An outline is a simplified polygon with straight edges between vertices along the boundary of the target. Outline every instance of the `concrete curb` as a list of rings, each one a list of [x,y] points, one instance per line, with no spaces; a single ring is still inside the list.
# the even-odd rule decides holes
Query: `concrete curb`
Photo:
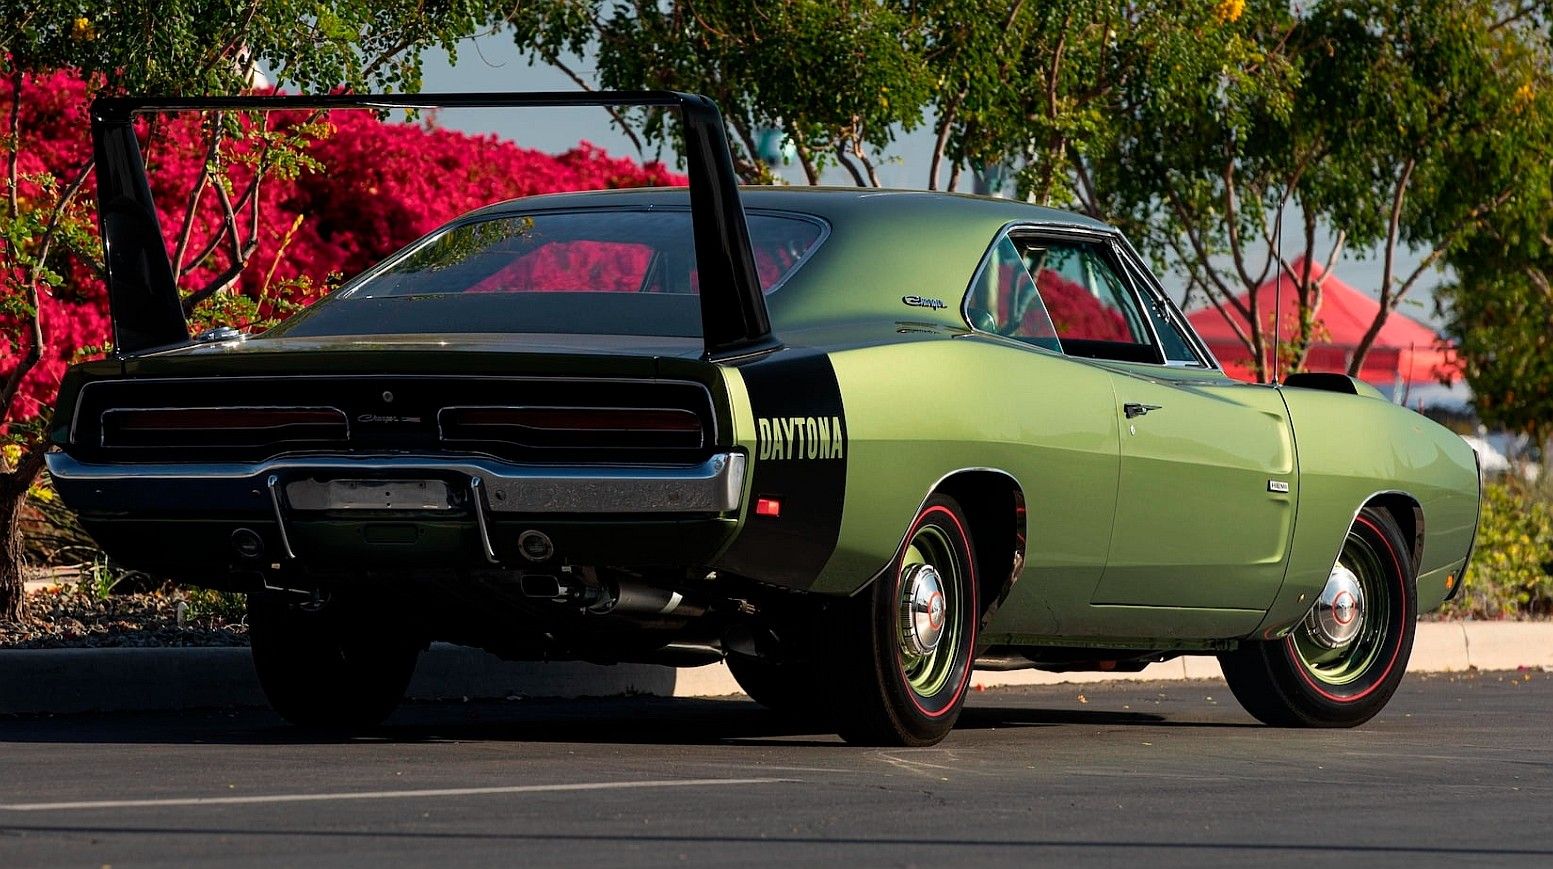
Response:
[[[1512,622],[1456,621],[1419,623],[1408,672],[1457,672],[1469,670],[1515,670],[1521,668],[1553,669],[1553,622]],[[1055,673],[1033,670],[1000,672],[978,671],[973,675],[972,686],[982,688],[1114,681],[1172,680],[1222,678],[1217,659],[1207,656],[1184,656],[1131,673],[1093,672]],[[742,693],[724,665],[681,670],[675,685],[675,696],[715,696]]]
[[[150,649],[0,650],[0,714],[59,714],[92,711],[141,711],[265,705],[245,648],[162,648]],[[741,692],[727,669],[722,664],[681,670],[647,665],[600,666],[581,663],[512,663],[473,649],[437,643],[422,658],[408,694],[413,699],[610,696],[631,693],[684,697],[736,695]],[[1534,668],[1553,670],[1553,623],[1475,622],[1421,622],[1409,668],[1411,673]],[[1151,666],[1138,673],[1048,673],[1035,670],[975,673],[972,684],[981,688],[1122,680],[1166,680],[1220,677],[1218,663],[1210,657],[1190,656]]]

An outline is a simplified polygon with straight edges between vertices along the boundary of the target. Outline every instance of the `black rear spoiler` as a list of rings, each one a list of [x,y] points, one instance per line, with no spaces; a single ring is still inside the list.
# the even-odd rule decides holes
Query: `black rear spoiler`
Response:
[[[116,355],[122,355],[189,342],[189,334],[133,124],[137,115],[164,112],[223,110],[236,111],[637,106],[677,108],[682,116],[706,358],[725,357],[777,348],[756,269],[725,127],[717,106],[704,96],[666,91],[579,93],[484,93],[393,95],[262,96],[189,98],[98,98],[91,106],[100,224]]]

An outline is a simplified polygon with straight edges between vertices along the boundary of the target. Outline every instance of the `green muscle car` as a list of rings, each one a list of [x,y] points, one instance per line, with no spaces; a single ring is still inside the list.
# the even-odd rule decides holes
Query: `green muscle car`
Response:
[[[700,96],[650,92],[97,102],[94,128],[116,354],[72,369],[61,388],[49,466],[59,493],[113,558],[136,568],[249,595],[254,664],[274,708],[299,725],[360,728],[381,721],[402,697],[420,651],[433,639],[473,645],[509,658],[726,664],[755,700],[863,743],[932,745],[959,716],[973,669],[1133,670],[1183,654],[1217,655],[1236,698],[1258,719],[1279,726],[1356,726],[1383,708],[1405,672],[1418,616],[1457,592],[1473,541],[1481,486],[1474,452],[1458,437],[1347,376],[1305,374],[1274,387],[1230,381],[1117,230],[1084,217],[1005,200],[937,193],[737,187],[720,115]],[[417,105],[538,106],[582,102],[645,105],[680,114],[690,187],[566,194],[503,202],[453,220],[268,333],[246,339],[228,329],[189,338],[132,129],[144,111]]]

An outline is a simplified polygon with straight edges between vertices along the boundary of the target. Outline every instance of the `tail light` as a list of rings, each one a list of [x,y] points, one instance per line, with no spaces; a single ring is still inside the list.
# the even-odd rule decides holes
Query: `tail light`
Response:
[[[101,417],[102,446],[108,447],[231,446],[257,446],[286,441],[343,442],[348,439],[348,420],[341,410],[334,408],[234,407],[230,408],[173,408],[109,409]]]
[[[697,448],[703,445],[704,434],[701,417],[689,410],[665,408],[475,407],[445,408],[438,417],[443,441],[472,441],[503,442],[539,447],[660,448]]]

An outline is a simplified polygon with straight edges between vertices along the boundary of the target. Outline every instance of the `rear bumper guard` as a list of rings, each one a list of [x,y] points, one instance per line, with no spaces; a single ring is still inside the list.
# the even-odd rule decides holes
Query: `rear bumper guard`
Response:
[[[741,505],[747,458],[740,452],[717,453],[695,466],[556,466],[522,465],[475,457],[453,459],[421,456],[302,456],[279,458],[257,463],[85,463],[59,451],[47,455],[48,467],[63,501],[82,512],[150,515],[196,511],[239,512],[279,510],[278,487],[297,479],[411,479],[429,477],[462,481],[464,491],[473,490],[481,514],[701,514],[734,512]]]

